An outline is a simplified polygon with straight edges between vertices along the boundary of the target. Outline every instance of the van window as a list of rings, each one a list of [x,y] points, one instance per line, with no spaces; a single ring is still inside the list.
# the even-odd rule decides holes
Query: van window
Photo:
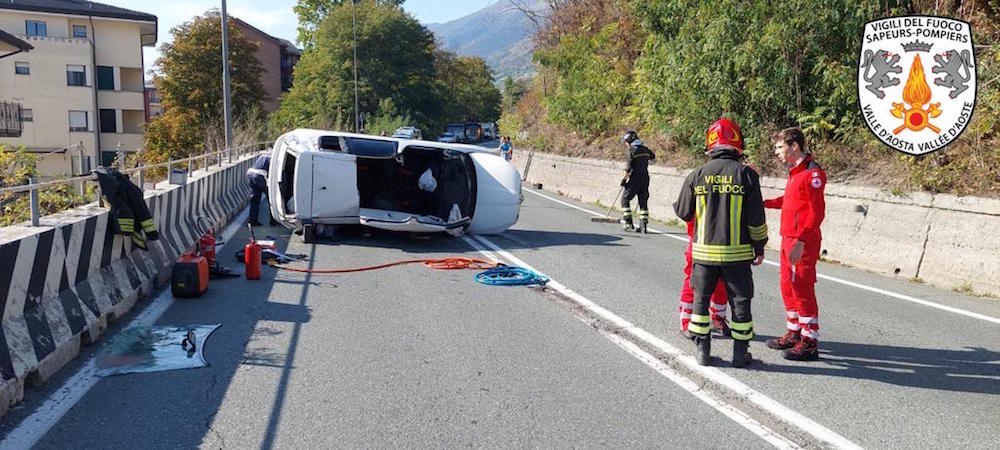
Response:
[[[346,137],[344,141],[347,153],[369,158],[392,158],[396,156],[398,146],[398,142],[370,139]]]
[[[296,155],[286,151],[284,154],[283,168],[279,187],[281,196],[284,206],[285,213],[290,215],[295,213],[295,201],[293,197],[294,193],[294,180],[296,164]]]

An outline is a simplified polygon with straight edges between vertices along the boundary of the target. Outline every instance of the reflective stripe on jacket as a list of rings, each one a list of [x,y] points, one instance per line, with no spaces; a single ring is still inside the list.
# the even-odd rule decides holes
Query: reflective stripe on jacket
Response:
[[[737,161],[737,153],[727,150],[715,150],[710,153],[711,160],[688,175],[674,206],[676,214],[684,221],[694,220],[694,232],[692,248],[692,259],[697,263],[709,265],[722,265],[752,261],[756,255],[763,254],[768,237],[758,175],[754,170]]]

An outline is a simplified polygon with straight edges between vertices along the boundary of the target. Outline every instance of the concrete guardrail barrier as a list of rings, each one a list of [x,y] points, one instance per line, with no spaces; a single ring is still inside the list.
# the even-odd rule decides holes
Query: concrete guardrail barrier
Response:
[[[125,316],[139,299],[167,283],[172,262],[184,251],[194,247],[202,232],[195,220],[204,215],[216,230],[223,225],[246,204],[250,193],[244,175],[256,155],[193,173],[184,185],[176,186],[163,182],[145,193],[145,200],[156,222],[161,239],[148,242],[148,251],[133,247],[129,236],[111,234],[109,210],[93,204],[44,217],[39,227],[15,226],[0,228],[0,293],[3,313],[0,337],[0,415],[24,397],[24,383],[41,384],[79,354],[81,343],[94,342],[110,322]]]
[[[851,186],[829,183],[826,192],[827,208],[822,230],[824,259],[899,278],[924,281],[946,288],[966,290],[971,289],[981,293],[1000,294],[1000,239],[994,235],[1000,224],[1000,200],[918,192],[902,196],[893,195],[874,188]],[[617,194],[623,171],[621,162],[570,157],[534,152],[525,183],[542,183],[544,188],[584,202],[598,202],[608,207]],[[665,166],[651,166],[650,213],[653,218],[668,222],[676,218],[672,208],[687,172]],[[786,179],[764,177],[762,181],[764,199],[782,195]],[[777,249],[780,213],[776,210],[767,210],[770,235],[769,249]],[[516,151],[512,163],[524,174],[528,157],[528,151]]]

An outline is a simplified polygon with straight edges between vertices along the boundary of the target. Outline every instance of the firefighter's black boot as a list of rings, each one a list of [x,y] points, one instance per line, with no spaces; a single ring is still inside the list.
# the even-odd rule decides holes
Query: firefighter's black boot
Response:
[[[748,350],[749,348],[749,341],[741,340],[734,340],[734,348],[733,353],[732,366],[738,368],[742,368],[751,361],[752,357]]]
[[[635,229],[635,228],[631,217],[629,216],[625,216],[621,221],[624,231],[628,232],[636,230]]]
[[[696,347],[696,359],[699,365],[706,366],[710,364],[711,343],[711,339],[710,335],[696,335],[694,339]]]
[[[647,219],[641,219],[640,222],[640,228],[642,233],[644,234],[648,233],[647,229],[648,221]]]

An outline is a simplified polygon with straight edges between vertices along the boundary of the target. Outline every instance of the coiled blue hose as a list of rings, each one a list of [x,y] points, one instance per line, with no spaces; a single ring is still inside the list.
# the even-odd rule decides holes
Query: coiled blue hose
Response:
[[[483,284],[492,285],[510,286],[515,285],[542,285],[548,282],[549,278],[530,270],[518,267],[506,266],[503,265],[480,273],[475,276],[475,280]]]

